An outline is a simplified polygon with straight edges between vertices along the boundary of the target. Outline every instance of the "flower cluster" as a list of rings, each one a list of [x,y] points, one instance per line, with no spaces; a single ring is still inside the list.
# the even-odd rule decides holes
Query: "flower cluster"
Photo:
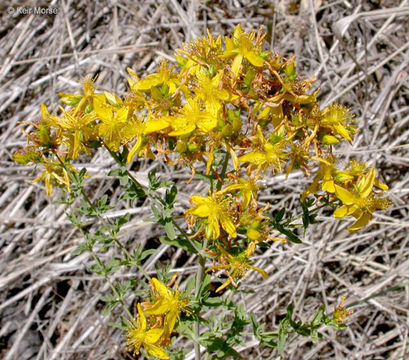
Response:
[[[188,305],[189,299],[184,297],[177,289],[172,290],[156,278],[152,278],[150,282],[152,288],[153,298],[153,302],[137,303],[138,315],[137,320],[133,320],[127,330],[127,345],[129,349],[138,355],[142,346],[147,353],[160,359],[169,359],[169,356],[163,347],[169,346],[172,332],[182,312],[188,312]]]
[[[264,33],[244,32],[239,24],[231,36],[214,38],[209,31],[206,37],[185,44],[175,53],[178,69],[164,61],[160,64],[158,72],[141,79],[129,68],[129,92],[123,99],[109,92],[97,93],[93,79],[87,78],[83,81],[83,94],[60,93],[61,101],[67,106],[59,108],[59,115],[52,114],[42,105],[42,119],[28,136],[28,146],[14,155],[14,160],[23,163],[41,163],[46,169],[39,178],[46,182],[47,194],[51,194],[53,184],[69,189],[69,178],[64,169],[82,153],[91,154],[96,148],[105,147],[111,152],[127,150],[127,161],[132,162],[135,157],[160,159],[171,165],[181,164],[191,168],[192,178],[203,167],[203,175],[210,179],[211,187],[207,196],[196,194],[191,197],[192,206],[185,214],[188,225],[195,228],[192,238],[206,240],[208,253],[213,257],[215,264],[208,271],[223,270],[228,278],[218,290],[236,284],[251,269],[266,277],[265,272],[252,266],[251,258],[260,245],[270,241],[286,241],[274,235],[275,229],[265,215],[268,205],[261,205],[257,198],[261,180],[272,173],[288,173],[299,168],[308,176],[315,165],[319,164],[320,168],[311,185],[304,193],[302,199],[314,194],[316,206],[324,199],[334,205],[336,218],[351,216],[357,220],[348,230],[356,231],[368,223],[374,211],[387,208],[391,203],[381,195],[389,188],[377,178],[375,169],[353,160],[347,169],[336,169],[337,160],[332,152],[333,146],[343,140],[352,142],[357,129],[349,109],[335,104],[322,109],[316,97],[320,89],[311,91],[314,80],[304,80],[297,74],[295,58],[287,59],[263,50]],[[144,333],[152,346],[168,337],[179,313],[174,313],[168,305],[176,299],[174,294],[154,280],[156,302],[140,308],[139,325],[135,328],[136,334]],[[154,331],[158,323],[164,324],[163,331],[148,332],[144,313],[149,315]],[[135,343],[131,335],[130,344]]]

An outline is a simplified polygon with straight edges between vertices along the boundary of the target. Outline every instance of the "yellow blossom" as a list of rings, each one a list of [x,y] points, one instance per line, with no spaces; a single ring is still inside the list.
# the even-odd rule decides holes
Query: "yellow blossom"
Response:
[[[321,189],[330,193],[335,193],[334,172],[334,163],[335,159],[330,157],[326,159],[318,158],[313,158],[319,161],[321,166],[313,180],[313,182],[303,194],[301,199],[303,201],[307,198],[309,194],[316,194],[319,190],[319,183],[322,179]]]
[[[169,86],[169,93],[173,94],[180,85],[178,78],[176,73],[172,72],[172,68],[169,68],[167,61],[162,61],[159,67],[159,73],[152,74],[147,76],[144,79],[132,81],[132,90],[136,91],[140,90],[141,91],[152,89],[150,88],[163,84]]]
[[[187,215],[192,215],[207,219],[208,222],[205,226],[205,234],[208,239],[218,239],[220,236],[220,226],[231,236],[235,238],[237,236],[236,229],[229,211],[228,204],[228,198],[223,200],[222,196],[225,191],[222,191],[211,194],[206,197],[199,195],[192,195],[190,202],[196,205],[184,213]]]
[[[241,65],[244,58],[248,60],[251,64],[257,67],[261,67],[264,63],[264,59],[259,55],[259,50],[251,43],[254,39],[254,34],[249,34],[243,32],[240,24],[235,27],[233,35],[233,39],[227,37],[225,38],[226,46],[226,51],[219,57],[223,58],[235,56],[231,67],[232,73],[237,77],[240,71]]]
[[[197,98],[205,102],[207,108],[212,114],[217,114],[222,105],[221,101],[226,101],[230,99],[230,95],[228,91],[224,89],[220,89],[221,82],[223,77],[223,71],[219,71],[211,80],[203,71],[197,71],[196,75],[198,82],[198,86],[196,90],[196,94]]]
[[[324,116],[321,122],[322,126],[331,130],[334,135],[339,135],[351,142],[352,138],[351,135],[355,134],[356,126],[349,124],[349,122],[352,116],[351,115],[349,109],[343,106],[339,105],[331,105],[324,110]]]
[[[100,94],[94,96],[94,107],[96,115],[101,121],[98,127],[99,136],[104,139],[108,147],[115,151],[117,151],[123,139],[122,132],[128,123],[129,110],[127,106],[123,105],[121,100],[116,98],[111,94],[106,93],[104,95]]]
[[[59,185],[65,186],[67,192],[70,192],[70,181],[69,176],[66,170],[60,163],[54,162],[43,162],[45,169],[39,176],[32,181],[33,184],[38,181],[43,180],[46,187],[46,195],[49,196],[52,194],[52,183],[55,182]],[[71,165],[66,165],[68,166],[74,171]]]
[[[166,351],[161,347],[157,345],[164,332],[164,329],[156,328],[147,330],[147,321],[144,312],[143,312],[140,304],[137,305],[138,312],[137,325],[131,324],[127,331],[127,345],[129,350],[133,351],[134,354],[139,355],[140,349],[142,346],[148,354],[161,359],[166,360],[170,358]]]
[[[201,110],[200,106],[197,101],[192,99],[188,99],[182,110],[182,114],[178,116],[172,117],[167,118],[173,130],[169,134],[169,136],[180,136],[189,134],[197,128],[205,133],[209,132],[217,126],[217,115],[207,110]]]
[[[234,256],[229,253],[225,250],[218,244],[217,247],[221,253],[221,259],[226,263],[219,265],[215,265],[205,271],[208,272],[215,271],[221,269],[226,269],[228,274],[228,278],[215,292],[219,292],[231,284],[236,287],[235,279],[239,279],[243,278],[246,274],[248,270],[252,269],[258,272],[266,278],[268,278],[268,274],[263,270],[252,265],[251,262],[245,252],[243,252],[238,255]]]
[[[341,186],[335,185],[335,196],[343,202],[343,206],[335,210],[334,217],[339,218],[347,216],[354,216],[357,220],[352,226],[348,227],[349,231],[353,232],[358,230],[367,224],[371,220],[373,212],[378,209],[385,209],[390,206],[390,201],[388,199],[380,198],[375,198],[373,192],[373,188],[375,181],[375,169],[371,168],[367,174],[361,178],[354,191],[350,191]]]
[[[165,315],[164,336],[168,338],[172,332],[176,323],[180,316],[181,312],[186,311],[189,302],[188,298],[182,298],[182,294],[176,289],[172,291],[172,290],[155,278],[152,278],[150,282],[155,300],[153,303],[144,304],[144,313],[151,315]]]
[[[242,208],[245,209],[248,207],[251,201],[256,200],[257,194],[257,192],[260,188],[255,178],[251,178],[247,180],[240,178],[239,181],[240,186],[240,191],[242,195],[243,200],[242,201]]]
[[[84,113],[78,113],[73,109],[66,111],[62,108],[59,109],[65,114],[61,117],[48,115],[48,123],[61,131],[62,135],[61,141],[68,146],[68,158],[73,159],[77,158],[81,150],[88,151],[84,143],[86,141],[94,136],[91,122],[92,124],[96,119],[95,114],[91,112],[86,114]]]
[[[285,144],[284,139],[274,144],[267,141],[262,133],[260,126],[257,126],[258,133],[257,137],[258,137],[261,148],[260,150],[255,150],[239,158],[240,162],[247,162],[255,165],[259,167],[264,170],[272,166],[275,170],[282,171],[281,165],[283,160],[286,156],[283,151]]]

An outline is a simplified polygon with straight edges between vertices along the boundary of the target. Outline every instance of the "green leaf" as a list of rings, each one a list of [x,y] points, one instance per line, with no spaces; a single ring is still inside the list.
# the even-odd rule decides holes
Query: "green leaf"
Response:
[[[176,239],[176,235],[173,223],[171,222],[173,221],[167,221],[164,226],[165,230],[166,233],[168,237],[171,241]]]
[[[285,209],[283,208],[279,210],[274,216],[274,218],[277,223],[281,222],[281,221],[283,218],[285,213]]]
[[[200,243],[194,240],[187,240],[184,238],[177,238],[173,239],[173,240],[166,236],[161,236],[160,239],[161,243],[168,245],[175,246],[183,249],[193,254],[197,254],[199,252],[195,249],[201,249],[201,247]],[[193,242],[195,245],[194,247],[192,244]]]
[[[172,185],[171,189],[166,191],[165,198],[166,203],[169,205],[173,205],[175,198],[177,194],[177,189],[175,185]]]
[[[74,250],[72,254],[75,256],[79,255],[85,252],[92,250],[88,244],[86,243],[82,243],[80,244],[79,244],[77,249]]]
[[[325,319],[325,305],[321,305],[318,310],[311,323],[312,328],[313,327],[317,327],[323,324],[323,323]]]
[[[277,348],[280,355],[283,353],[288,336],[288,329],[290,326],[290,322],[292,318],[293,310],[294,307],[291,303],[287,308],[287,314],[285,318],[281,320],[279,324],[278,335],[278,341]]]

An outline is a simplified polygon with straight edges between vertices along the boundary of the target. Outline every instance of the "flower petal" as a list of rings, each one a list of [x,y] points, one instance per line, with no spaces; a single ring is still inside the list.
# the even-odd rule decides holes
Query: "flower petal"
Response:
[[[370,213],[365,213],[352,225],[349,228],[348,226],[348,230],[351,232],[354,232],[360,229],[364,226],[368,224],[372,217],[372,214]]]
[[[146,342],[153,344],[157,342],[160,338],[164,332],[164,330],[159,328],[155,329],[153,329],[149,330],[146,334],[145,341]]]
[[[338,199],[339,199],[346,205],[352,205],[356,200],[356,196],[344,188],[340,186],[336,185],[334,185],[335,189],[335,193]]]
[[[166,360],[170,359],[170,358],[166,351],[162,348],[158,346],[146,343],[145,342],[144,347],[148,354],[149,354],[157,358],[162,360]]]

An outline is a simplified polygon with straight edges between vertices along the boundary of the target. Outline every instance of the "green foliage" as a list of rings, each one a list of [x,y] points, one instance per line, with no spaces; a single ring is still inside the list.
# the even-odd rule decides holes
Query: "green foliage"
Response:
[[[299,244],[303,242],[301,240],[295,232],[291,230],[291,225],[290,227],[291,220],[286,222],[283,222],[284,214],[285,214],[285,210],[284,208],[272,214],[265,212],[264,215],[268,217],[270,220],[270,224],[277,230],[282,234],[286,236],[291,242]]]

